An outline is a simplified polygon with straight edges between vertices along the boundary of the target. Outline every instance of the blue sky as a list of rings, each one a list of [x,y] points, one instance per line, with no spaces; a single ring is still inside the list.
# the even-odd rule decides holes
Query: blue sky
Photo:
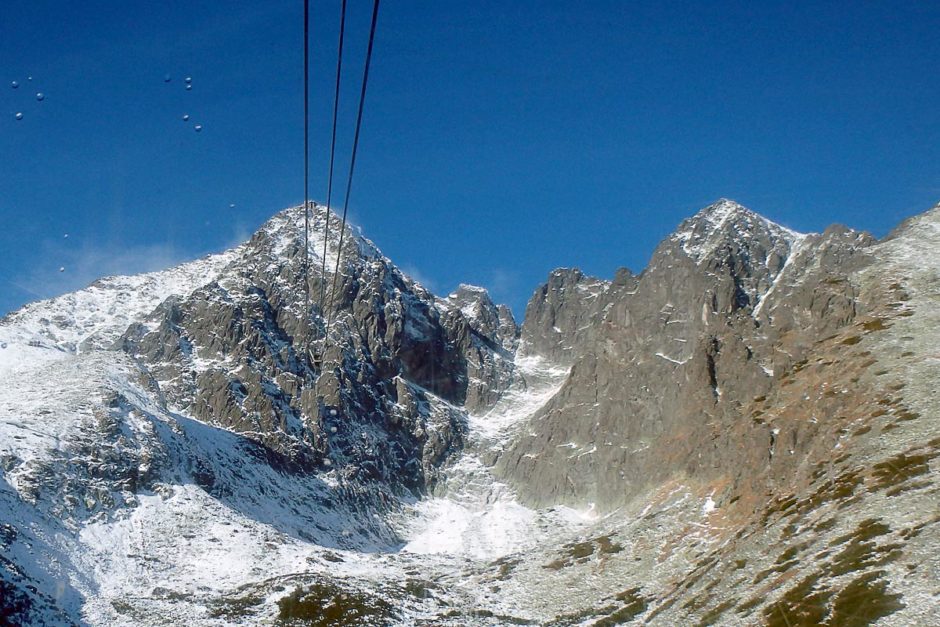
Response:
[[[882,235],[904,218],[940,201],[940,2],[685,2],[427,1],[387,0],[382,5],[351,208],[352,217],[392,260],[442,294],[464,281],[482,285],[521,314],[532,291],[555,266],[572,266],[609,278],[620,265],[641,271],[656,243],[685,218],[718,197],[730,197],[791,228],[810,232],[837,221]],[[4,0],[0,36],[0,315],[29,301],[81,287],[100,275],[156,269],[240,242],[274,212],[302,200],[302,1],[155,2]],[[338,1],[312,0],[314,42],[312,52],[312,196],[324,199]],[[351,0],[339,172],[345,171],[371,6],[366,0]]]

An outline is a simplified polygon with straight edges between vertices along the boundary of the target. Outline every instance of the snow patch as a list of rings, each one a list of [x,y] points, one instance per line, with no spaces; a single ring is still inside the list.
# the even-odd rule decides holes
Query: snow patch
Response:
[[[702,515],[706,516],[717,509],[716,502],[713,500],[714,490],[706,499],[702,507]]]
[[[535,519],[535,512],[513,501],[499,501],[483,508],[473,509],[446,497],[425,500],[417,507],[417,529],[402,551],[421,554],[440,553],[465,556],[477,559],[494,559],[518,550],[531,541],[530,527]]]
[[[688,362],[689,358],[682,360],[677,359],[670,357],[666,355],[661,352],[657,352],[655,355],[672,363],[679,365],[683,365]]]

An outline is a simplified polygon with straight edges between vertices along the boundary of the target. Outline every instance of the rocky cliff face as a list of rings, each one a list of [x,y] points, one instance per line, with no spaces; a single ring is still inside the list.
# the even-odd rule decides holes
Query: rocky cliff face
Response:
[[[519,331],[511,311],[506,305],[494,305],[485,289],[462,284],[456,292],[443,299],[439,299],[435,302],[444,312],[445,326],[454,330],[453,337],[458,353],[463,356],[466,364],[467,387],[463,403],[469,412],[481,412],[493,406],[512,383],[514,375],[514,360],[518,343]]]
[[[599,339],[576,360],[561,391],[527,422],[499,460],[498,468],[531,503],[592,501],[594,511],[621,508],[602,518],[592,534],[562,547],[537,567],[516,566],[514,590],[537,585],[540,567],[557,573],[553,583],[573,597],[591,596],[597,577],[617,581],[617,587],[574,612],[560,612],[550,624],[756,624],[784,627],[819,625],[929,625],[940,620],[936,605],[940,522],[937,508],[940,398],[933,389],[940,362],[935,358],[937,299],[940,294],[940,206],[904,224],[882,243],[839,226],[809,237],[790,234],[727,202],[701,212],[661,245],[633,295],[607,295],[618,317],[599,316]],[[619,321],[618,333],[604,336],[605,327]],[[675,281],[693,288],[681,293]]]
[[[595,320],[607,303],[605,296],[612,286],[609,282],[586,276],[578,269],[563,269],[553,271],[546,282],[535,291],[527,306],[521,334],[521,355],[536,355],[544,357],[555,363],[566,365],[573,363],[583,349],[596,340]],[[620,270],[615,281],[619,289],[629,289],[636,281],[628,271]]]
[[[623,270],[611,284],[586,278],[577,271],[556,271],[533,297],[522,332],[524,349],[572,365],[568,380],[556,396],[536,415],[528,432],[516,440],[499,459],[498,468],[532,504],[594,505],[607,510],[623,505],[640,492],[680,472],[705,477],[723,473],[738,463],[740,442],[722,436],[747,419],[740,408],[751,399],[766,394],[775,384],[775,373],[784,372],[803,359],[809,347],[852,322],[867,305],[859,301],[850,276],[867,263],[866,250],[875,241],[868,235],[837,227],[821,235],[800,235],[770,222],[731,201],[720,201],[685,222],[655,250],[650,266],[637,278]],[[756,423],[744,439],[769,449],[773,433]]]
[[[58,562],[80,573],[82,553],[109,562],[113,555],[76,536],[77,530],[98,523],[117,529],[133,518],[142,529],[153,523],[148,498],[192,502],[191,485],[201,506],[186,516],[196,526],[223,510],[238,514],[221,522],[232,533],[298,539],[319,547],[354,547],[371,552],[402,545],[388,516],[434,487],[445,464],[463,448],[469,411],[486,411],[512,382],[518,329],[507,307],[495,305],[484,290],[467,286],[441,300],[404,275],[370,242],[349,227],[340,239],[336,218],[324,253],[325,208],[311,206],[310,278],[304,285],[304,207],[294,207],[275,215],[246,243],[230,251],[149,276],[104,278],[81,292],[30,305],[0,321],[3,435],[0,445],[0,500],[11,515],[4,519],[4,557],[0,565],[3,617],[68,622],[79,616],[82,599],[98,598],[81,579],[62,583]],[[204,530],[181,531],[177,522],[163,522],[159,543],[204,537]],[[321,286],[329,295],[337,257],[340,263],[335,297],[320,299]],[[136,568],[113,563],[106,568],[127,574]],[[132,561],[149,553],[135,548],[125,556]],[[46,539],[58,535],[69,539],[51,546]],[[31,557],[40,547],[50,561]],[[323,254],[330,271],[319,273]],[[162,551],[152,546],[151,564]]]
[[[138,359],[171,407],[209,423],[249,436],[286,458],[296,470],[308,471],[323,467],[339,469],[346,478],[380,480],[394,486],[422,490],[432,484],[443,461],[461,447],[465,419],[453,406],[484,408],[498,399],[503,383],[511,378],[516,326],[507,309],[495,307],[484,291],[465,287],[448,299],[438,299],[402,274],[367,240],[348,228],[341,249],[335,227],[326,253],[330,269],[339,255],[341,272],[334,298],[330,300],[332,273],[326,277],[324,302],[320,303],[322,238],[312,241],[308,300],[303,284],[303,208],[283,211],[263,226],[224,270],[224,276],[180,299],[170,298],[143,322],[133,326],[121,337],[121,348]],[[326,211],[318,206],[313,211],[312,232],[322,234]],[[323,338],[324,317],[335,320],[328,338]]]

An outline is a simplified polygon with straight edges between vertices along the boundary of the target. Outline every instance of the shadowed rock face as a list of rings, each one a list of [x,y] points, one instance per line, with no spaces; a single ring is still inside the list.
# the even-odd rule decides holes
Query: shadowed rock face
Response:
[[[764,451],[771,446],[772,434],[766,426],[754,425],[739,440],[720,437],[747,418],[740,413],[741,405],[777,386],[773,375],[787,370],[816,342],[852,322],[867,305],[859,300],[851,276],[868,262],[865,251],[875,241],[868,235],[836,226],[819,235],[800,235],[770,222],[732,202],[720,201],[688,220],[656,249],[649,267],[637,278],[624,271],[611,284],[589,278],[574,270],[555,271],[530,302],[521,335],[524,349],[572,366],[563,388],[532,420],[530,427],[500,456],[496,467],[532,505],[593,503],[602,510],[619,506],[641,491],[680,473],[705,478],[724,472],[740,460],[740,447],[755,445]]]
[[[340,275],[334,297],[330,299],[332,272],[327,272],[324,303],[318,302],[323,277],[319,273],[323,239],[312,241],[308,299],[303,286],[303,208],[295,208],[280,213],[263,226],[217,279],[182,300],[167,300],[144,323],[131,326],[119,345],[144,364],[169,405],[209,423],[245,434],[291,460],[295,470],[311,470],[323,464],[343,468],[348,477],[383,481],[392,485],[421,490],[433,483],[445,458],[461,447],[465,420],[458,407],[481,409],[495,402],[511,377],[517,330],[508,308],[495,306],[484,291],[466,289],[441,301],[402,274],[367,240],[348,228],[340,251],[338,233],[332,233],[327,254],[329,268],[340,253]],[[313,209],[313,233],[322,233],[325,209]],[[323,339],[324,316],[334,320],[328,340]]]
[[[519,340],[519,330],[508,306],[494,304],[485,289],[461,284],[457,291],[445,298],[436,300],[437,306],[443,310],[444,325],[454,330],[454,339],[458,353],[465,358],[467,384],[464,407],[471,412],[479,412],[491,407],[512,384],[514,376],[513,362]]]
[[[521,336],[522,353],[543,356],[558,364],[570,365],[584,347],[594,342],[597,336],[595,322],[597,317],[607,303],[606,294],[612,287],[611,283],[584,275],[579,269],[561,269],[552,271],[547,282],[537,289],[527,305]],[[615,281],[619,288],[632,286],[636,281],[627,270],[621,270]]]

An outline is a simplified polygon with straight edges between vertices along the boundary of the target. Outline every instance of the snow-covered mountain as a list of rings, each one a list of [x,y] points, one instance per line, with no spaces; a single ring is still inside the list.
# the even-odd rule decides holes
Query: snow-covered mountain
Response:
[[[938,624],[938,402],[931,382],[939,379],[940,207],[909,220],[883,242],[841,226],[804,236],[724,199],[688,219],[660,245],[640,276],[622,269],[610,282],[559,269],[534,293],[521,327],[481,289],[469,285],[440,298],[406,276],[354,229],[310,240],[308,282],[304,284],[304,206],[279,212],[242,246],[161,273],[102,279],[84,290],[28,306],[0,320],[0,620],[13,624],[481,624],[870,624]],[[322,256],[341,267],[334,299],[328,297],[334,276],[320,274]],[[322,233],[327,210],[309,206],[315,235]]]

